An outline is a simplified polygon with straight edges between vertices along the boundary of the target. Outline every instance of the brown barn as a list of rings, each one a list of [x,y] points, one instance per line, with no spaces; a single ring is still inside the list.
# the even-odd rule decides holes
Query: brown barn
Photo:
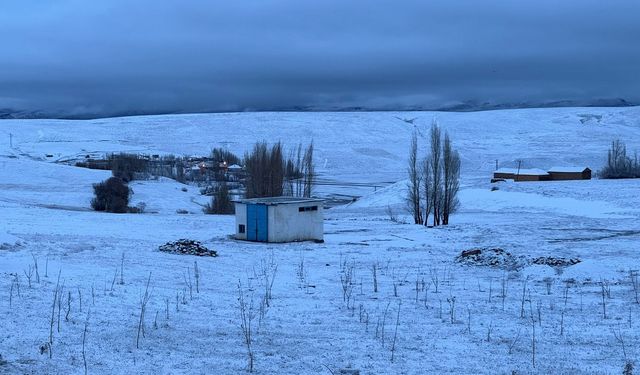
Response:
[[[591,170],[586,167],[552,167],[548,172],[551,180],[591,180]]]
[[[539,169],[528,169],[506,168],[500,168],[494,172],[494,179],[510,179],[516,181],[545,181],[550,179],[550,175],[546,171]]]

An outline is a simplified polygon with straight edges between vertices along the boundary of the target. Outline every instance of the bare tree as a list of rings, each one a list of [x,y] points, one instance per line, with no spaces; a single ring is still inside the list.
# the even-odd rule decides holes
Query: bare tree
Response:
[[[314,145],[312,140],[305,152],[302,160],[303,162],[303,187],[304,185],[303,193],[303,197],[311,197],[312,193],[315,175],[315,170],[313,161],[313,157]]]
[[[430,155],[429,159],[431,175],[431,207],[433,215],[433,222],[434,226],[440,225],[442,200],[441,195],[443,189],[441,185],[442,179],[442,162],[441,153],[442,147],[441,134],[441,130],[436,121],[434,120],[432,124],[430,135]]]
[[[460,159],[458,152],[453,149],[451,143],[448,133],[445,133],[443,151],[443,194],[442,217],[442,225],[448,225],[450,214],[454,212],[457,208],[459,203],[457,198],[457,194],[459,189]]]
[[[409,190],[407,200],[408,207],[413,217],[415,224],[423,224],[423,216],[421,210],[421,192],[422,176],[419,170],[418,161],[418,148],[417,133],[415,129],[412,134],[409,158],[408,172],[409,176]]]
[[[255,144],[253,150],[250,154],[246,154],[244,160],[247,173],[246,190],[246,198],[260,197],[281,196],[283,192],[285,165],[280,142],[276,143],[270,149],[265,142],[260,142]]]

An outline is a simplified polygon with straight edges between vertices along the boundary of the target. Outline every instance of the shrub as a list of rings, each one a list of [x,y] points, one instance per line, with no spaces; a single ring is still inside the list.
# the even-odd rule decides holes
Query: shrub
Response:
[[[116,177],[112,177],[104,181],[93,185],[94,193],[94,197],[91,202],[91,207],[97,211],[103,211],[117,213],[126,213],[128,210],[128,206],[131,190],[122,179]]]
[[[229,191],[226,183],[223,181],[218,188],[215,194],[211,199],[211,203],[206,204],[203,209],[204,213],[209,214],[234,214],[234,206],[232,200],[231,202]]]

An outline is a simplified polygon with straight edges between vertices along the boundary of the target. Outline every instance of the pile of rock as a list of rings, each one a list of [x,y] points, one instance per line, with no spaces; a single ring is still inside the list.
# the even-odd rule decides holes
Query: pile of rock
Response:
[[[532,260],[533,264],[541,265],[545,265],[553,267],[564,267],[573,265],[577,264],[581,262],[581,260],[577,258],[566,258],[544,257],[540,257]]]
[[[187,239],[180,239],[176,241],[170,242],[163,245],[159,246],[159,250],[165,252],[180,254],[184,254],[200,256],[217,256],[217,251],[208,249],[204,246],[198,241]]]
[[[476,248],[463,251],[460,255],[456,257],[456,261],[467,265],[486,266],[510,270],[515,270],[524,267],[527,263],[526,258],[520,256],[516,256],[505,250],[500,248]]]

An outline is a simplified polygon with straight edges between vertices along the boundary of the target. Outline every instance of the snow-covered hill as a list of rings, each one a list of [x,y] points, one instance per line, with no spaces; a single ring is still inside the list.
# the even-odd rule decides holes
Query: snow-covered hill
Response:
[[[501,167],[511,167],[521,159],[525,168],[579,165],[600,169],[612,139],[626,140],[628,150],[640,150],[640,107],[536,109],[459,113],[412,112],[342,113],[250,113],[153,116],[74,121],[50,120],[0,120],[0,369],[0,373],[83,373],[82,336],[89,311],[85,353],[89,373],[243,373],[247,357],[239,326],[238,281],[255,303],[254,347],[257,373],[321,373],[351,366],[364,373],[619,373],[625,361],[619,337],[623,337],[627,358],[640,359],[640,305],[636,302],[630,272],[639,269],[640,215],[640,180],[609,180],[500,183],[494,192],[489,181],[497,159]],[[207,201],[196,188],[165,179],[133,182],[133,204],[145,202],[147,213],[120,215],[90,212],[91,185],[107,177],[110,173],[61,165],[55,161],[113,151],[201,155],[221,146],[242,155],[258,140],[279,141],[290,147],[313,140],[316,146],[316,164],[322,178],[342,185],[318,186],[318,192],[363,195],[357,202],[326,210],[325,243],[263,244],[241,242],[228,238],[234,227],[234,217],[201,214],[200,206]],[[435,118],[450,134],[463,159],[461,205],[448,227],[430,228],[408,224],[405,206],[407,148],[414,127],[424,136]],[[462,265],[455,260],[462,250],[498,246],[523,265],[519,268]],[[184,237],[199,240],[220,253],[218,258],[197,258],[157,252],[159,244]],[[262,317],[259,310],[265,282],[261,272],[271,262],[278,264],[271,303]],[[152,291],[145,319],[145,335],[136,348],[140,298],[150,274]],[[51,312],[58,272],[64,285],[60,324],[51,329]],[[581,259],[577,265],[555,268],[532,262],[544,256]],[[352,297],[345,303],[342,280],[352,267]],[[201,275],[199,291],[188,292],[196,261]],[[536,329],[536,363],[532,362],[533,319]],[[372,267],[376,266],[378,291],[374,292]],[[52,336],[52,352],[40,353]],[[35,261],[39,268],[40,282],[35,282]]]

